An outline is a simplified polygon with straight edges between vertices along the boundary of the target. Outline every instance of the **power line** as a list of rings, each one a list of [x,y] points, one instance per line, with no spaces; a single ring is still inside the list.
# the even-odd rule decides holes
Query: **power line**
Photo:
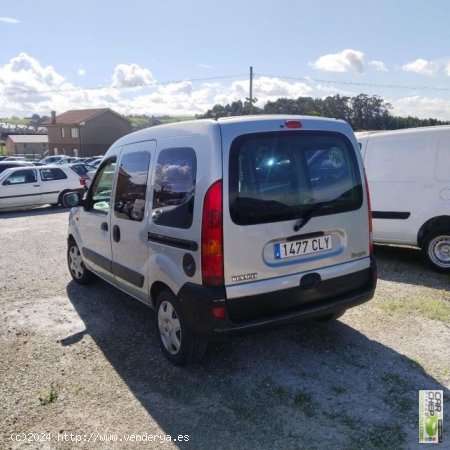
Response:
[[[446,92],[450,91],[450,88],[443,87],[425,86],[398,85],[396,84],[387,84],[367,83],[347,81],[342,81],[319,79],[307,77],[296,77],[279,75],[263,74],[258,73],[257,75],[261,76],[299,81],[312,82],[334,84],[338,84],[355,86],[368,87],[395,89],[422,90],[430,90]]]
[[[155,82],[142,82],[116,86],[112,85],[108,85],[93,87],[76,87],[56,89],[51,89],[39,91],[35,89],[21,89],[19,95],[35,94],[37,92],[41,94],[78,92],[101,90],[118,90],[118,91],[145,87],[152,88],[174,84],[189,82],[193,83],[198,82],[203,82],[241,78],[246,79],[249,74],[224,75],[209,77],[202,77],[186,79]],[[369,83],[341,80],[343,81],[304,77],[300,77],[259,73],[252,73],[253,82],[255,76],[275,78],[294,81],[300,81],[308,83],[321,83],[354,86],[392,89],[423,90],[445,92],[449,92],[450,88],[438,86],[410,85]]]
[[[235,75],[228,75],[209,77],[187,79],[156,82],[142,82],[116,86],[112,85],[99,86],[95,87],[79,87],[55,89],[51,89],[39,91],[30,89],[21,89],[21,94],[34,94],[37,92],[41,94],[50,93],[62,93],[86,91],[91,91],[108,89],[121,90],[132,89],[140,87],[156,87],[189,82],[204,82],[225,79],[237,78],[247,76],[244,74],[237,74]]]

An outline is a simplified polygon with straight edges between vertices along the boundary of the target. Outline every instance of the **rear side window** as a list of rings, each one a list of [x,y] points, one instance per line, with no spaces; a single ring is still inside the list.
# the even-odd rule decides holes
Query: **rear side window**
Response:
[[[56,169],[40,169],[40,173],[42,181],[50,181],[66,179],[68,178],[66,174],[65,174],[63,170],[55,168]]]
[[[123,219],[138,221],[142,221],[144,217],[148,173],[150,161],[150,153],[142,151],[135,151],[137,152],[127,153],[122,157],[117,177],[115,198],[114,205],[114,210],[116,217]]]
[[[37,177],[36,170],[26,169],[28,170],[20,170],[16,171],[12,174],[6,178],[6,179],[3,183],[3,185],[26,184],[33,183],[37,182]]]
[[[186,229],[192,226],[197,164],[195,151],[191,148],[169,148],[161,151],[156,165],[154,185],[152,217],[155,224]]]
[[[358,164],[353,147],[346,137],[338,133],[301,131],[299,132],[261,133],[241,136],[233,142],[230,152],[229,179],[230,216],[236,224],[243,225],[266,223],[301,218],[306,214],[315,216],[332,214],[359,209],[362,204],[362,190]]]

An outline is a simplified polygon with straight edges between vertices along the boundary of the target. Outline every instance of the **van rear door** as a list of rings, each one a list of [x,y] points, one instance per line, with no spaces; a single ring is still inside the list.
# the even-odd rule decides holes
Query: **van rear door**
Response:
[[[344,122],[311,120],[302,121],[301,129],[294,130],[279,126],[281,120],[270,120],[252,130],[252,122],[246,124],[245,130],[238,124],[222,124],[224,171],[228,171],[228,176],[224,176],[224,275],[228,298],[268,292],[299,285],[301,275],[307,272],[318,272],[322,280],[347,274],[370,267],[369,252],[368,207],[363,184],[361,158],[350,128]]]

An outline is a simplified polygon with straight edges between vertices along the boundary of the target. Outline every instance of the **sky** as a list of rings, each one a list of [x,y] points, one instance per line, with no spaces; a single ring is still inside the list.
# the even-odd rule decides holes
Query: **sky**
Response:
[[[379,96],[392,105],[394,115],[450,120],[450,2],[446,0],[238,0],[126,0],[0,0],[0,117],[47,115],[54,109],[58,114],[70,109],[109,107],[122,114],[173,115],[199,115],[216,104],[226,104],[249,97],[249,67],[254,67],[253,95],[259,107],[280,97],[295,98],[302,96],[321,98],[335,94],[353,96],[362,93]]]

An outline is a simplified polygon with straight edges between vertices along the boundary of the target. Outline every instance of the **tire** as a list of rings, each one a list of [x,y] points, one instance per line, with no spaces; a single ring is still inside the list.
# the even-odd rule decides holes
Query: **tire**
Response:
[[[332,314],[327,314],[329,315],[322,316],[315,318],[316,321],[321,322],[327,322],[336,320],[343,316],[346,311],[345,308],[344,310],[338,311]]]
[[[80,250],[74,240],[70,240],[68,245],[67,254],[67,261],[69,270],[73,280],[77,283],[82,285],[86,285],[92,283],[95,279],[95,275],[85,267]]]
[[[434,270],[445,273],[450,273],[450,229],[443,229],[439,230],[430,231],[425,237],[421,248],[422,254],[427,262]]]
[[[162,351],[168,360],[175,365],[180,366],[200,361],[204,357],[207,347],[207,342],[205,339],[192,335],[189,329],[181,308],[177,299],[173,293],[169,290],[164,290],[157,296],[155,318],[159,341]]]
[[[69,190],[65,190],[61,192],[58,197],[58,201],[57,205],[60,205],[61,207],[65,206],[63,204],[63,196],[67,193],[72,192]]]

